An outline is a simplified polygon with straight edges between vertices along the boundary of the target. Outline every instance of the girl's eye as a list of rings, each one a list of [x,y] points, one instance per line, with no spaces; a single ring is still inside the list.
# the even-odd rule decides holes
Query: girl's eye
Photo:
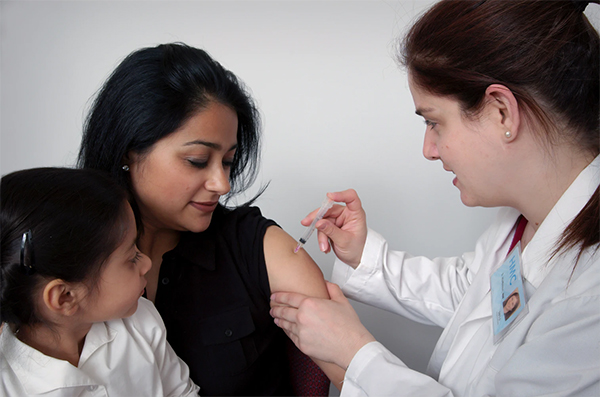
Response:
[[[141,255],[140,251],[137,251],[136,250],[135,255],[132,260],[133,263],[136,264],[137,264],[137,263],[141,257]]]
[[[233,165],[233,160],[223,160],[223,162],[222,163],[225,168],[231,168]]]

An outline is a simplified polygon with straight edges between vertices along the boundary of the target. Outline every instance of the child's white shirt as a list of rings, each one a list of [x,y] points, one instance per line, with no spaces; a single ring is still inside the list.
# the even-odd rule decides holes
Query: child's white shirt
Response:
[[[131,317],[94,324],[87,335],[77,368],[64,360],[60,360],[46,355],[20,341],[6,324],[0,336],[0,396],[33,396],[37,395],[52,396],[180,396],[197,395],[199,389],[189,377],[189,368],[175,353],[166,340],[166,332],[163,321],[152,303],[144,298],[140,298],[137,311]]]

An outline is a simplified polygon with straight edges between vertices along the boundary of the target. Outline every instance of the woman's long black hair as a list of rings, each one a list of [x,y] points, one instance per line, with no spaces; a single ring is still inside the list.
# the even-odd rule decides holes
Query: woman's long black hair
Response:
[[[105,170],[134,197],[128,174],[122,171],[124,159],[130,151],[140,155],[148,153],[156,142],[177,130],[191,117],[215,101],[231,108],[238,117],[237,148],[231,169],[229,197],[246,190],[256,179],[260,149],[260,116],[255,104],[244,85],[234,74],[223,67],[204,51],[181,43],[171,43],[137,50],[126,57],[113,72],[97,95],[86,121],[78,159],[78,167]],[[142,229],[138,206],[132,201],[138,228]]]

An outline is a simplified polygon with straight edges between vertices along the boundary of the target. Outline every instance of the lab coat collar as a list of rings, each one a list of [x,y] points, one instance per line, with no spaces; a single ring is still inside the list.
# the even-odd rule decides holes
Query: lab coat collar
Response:
[[[556,263],[558,256],[552,257],[556,245],[565,229],[586,204],[595,191],[600,181],[600,156],[598,156],[582,171],[561,197],[543,221],[532,239],[522,252],[523,276],[537,289]]]
[[[98,385],[82,371],[68,362],[48,356],[20,341],[14,334],[8,325],[5,325],[0,336],[0,350],[4,353],[6,361],[14,371],[20,382],[28,394],[41,394],[67,387],[81,387]],[[116,336],[116,332],[103,323],[94,323],[86,337],[79,364],[80,367],[97,349],[113,340]]]

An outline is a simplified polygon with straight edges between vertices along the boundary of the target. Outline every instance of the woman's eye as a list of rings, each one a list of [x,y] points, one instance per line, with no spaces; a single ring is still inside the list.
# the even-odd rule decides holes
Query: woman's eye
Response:
[[[208,162],[202,160],[198,161],[200,160],[187,159],[188,162],[193,166],[200,169],[206,168]]]
[[[424,120],[424,122],[428,128],[433,128],[438,124],[429,120]]]
[[[225,168],[231,168],[233,165],[233,160],[223,160],[223,162],[222,163]]]

